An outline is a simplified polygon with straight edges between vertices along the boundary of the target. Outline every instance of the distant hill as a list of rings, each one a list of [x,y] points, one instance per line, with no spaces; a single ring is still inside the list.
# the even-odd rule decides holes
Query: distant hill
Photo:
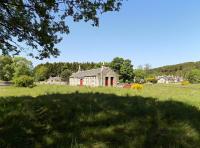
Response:
[[[173,65],[169,65],[161,67],[155,68],[150,70],[150,73],[156,75],[174,75],[181,76],[185,77],[189,71],[191,71],[193,69],[200,69],[200,61],[196,62],[189,62]]]

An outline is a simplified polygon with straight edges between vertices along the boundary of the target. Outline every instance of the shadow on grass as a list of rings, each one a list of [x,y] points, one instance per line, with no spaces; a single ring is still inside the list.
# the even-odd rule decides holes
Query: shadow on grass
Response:
[[[163,147],[193,147],[195,148],[200,147],[200,111],[194,107],[179,102],[171,101],[160,102],[153,98],[144,98],[139,96],[129,97],[131,96],[123,97],[110,94],[88,93],[77,93],[71,94],[57,94],[41,96],[34,98],[28,96],[20,97],[16,97],[0,98],[0,147],[13,147],[17,148],[38,147],[50,147],[54,148],[71,147],[99,147],[146,147],[150,148]]]

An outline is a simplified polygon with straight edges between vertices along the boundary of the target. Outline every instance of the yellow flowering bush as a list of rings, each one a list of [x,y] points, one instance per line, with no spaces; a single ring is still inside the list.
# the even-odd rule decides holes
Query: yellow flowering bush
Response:
[[[139,90],[143,89],[143,85],[136,83],[135,83],[131,85],[131,88],[134,89]]]
[[[183,81],[182,80],[181,85],[189,85],[191,83],[188,81]]]

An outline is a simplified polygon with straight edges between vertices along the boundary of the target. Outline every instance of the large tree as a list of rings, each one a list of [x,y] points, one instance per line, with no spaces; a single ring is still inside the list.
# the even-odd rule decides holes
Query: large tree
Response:
[[[121,65],[120,72],[121,78],[123,81],[124,82],[129,81],[127,82],[133,81],[134,76],[133,69],[133,65],[131,64],[131,60],[127,59],[128,60],[124,60],[123,64]]]
[[[7,81],[11,80],[14,72],[13,72],[14,70],[12,65],[13,63],[12,57],[8,56],[0,56],[0,80],[4,80]]]
[[[111,11],[117,11],[119,10],[123,0],[1,0],[0,5],[0,50],[4,55],[9,54],[19,54],[23,49],[30,55],[40,59],[46,58],[51,56],[55,56],[59,55],[59,50],[55,46],[55,44],[59,43],[61,40],[60,34],[69,34],[69,28],[66,23],[66,19],[71,17],[76,22],[83,20],[86,22],[91,21],[93,26],[99,26],[99,15],[106,12]],[[25,43],[27,48],[23,47]]]

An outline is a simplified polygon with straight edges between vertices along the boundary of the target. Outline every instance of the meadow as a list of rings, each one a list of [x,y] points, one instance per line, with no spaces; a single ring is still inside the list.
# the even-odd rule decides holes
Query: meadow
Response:
[[[0,87],[0,147],[8,147],[25,148],[29,147],[38,148],[49,147],[56,148],[69,147],[76,148],[80,147],[103,148],[109,147],[113,148],[124,147],[140,147],[156,148],[167,147],[182,147],[195,148],[200,147],[200,85],[190,85],[184,86],[178,85],[155,85],[145,84],[143,90],[137,90],[118,88],[107,88],[101,87],[97,88],[83,87],[76,87],[52,85],[41,85],[31,88],[17,88],[12,86],[6,87]]]

